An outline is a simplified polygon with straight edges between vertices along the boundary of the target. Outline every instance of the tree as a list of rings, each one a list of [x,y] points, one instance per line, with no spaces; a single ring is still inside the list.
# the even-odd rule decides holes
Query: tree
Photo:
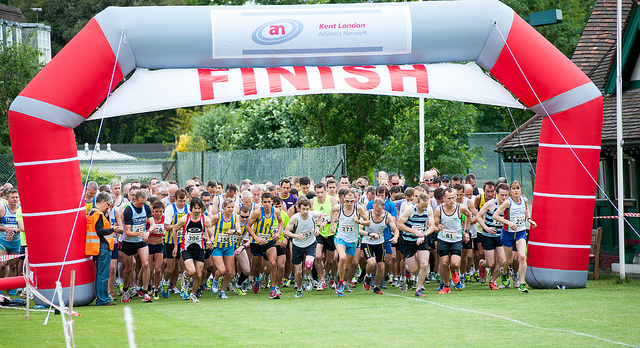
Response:
[[[462,173],[472,166],[472,159],[480,153],[477,149],[470,149],[466,142],[466,134],[473,132],[477,110],[473,105],[466,104],[459,102],[429,99],[425,101],[425,162],[428,167],[436,167],[442,173]],[[384,149],[384,156],[382,162],[386,169],[403,173],[409,185],[414,184],[414,180],[419,179],[419,112],[417,99],[412,99],[413,106],[397,116],[391,136]]]
[[[39,71],[42,67],[39,61],[39,57],[40,53],[38,49],[27,44],[13,44],[15,45],[4,47],[0,46],[0,115],[2,124],[0,126],[0,153],[10,153],[11,149],[10,143],[8,123],[8,111],[11,103],[18,95],[27,84]]]
[[[289,148],[301,147],[304,144],[302,140],[303,136],[301,124],[297,122],[292,112],[295,104],[297,104],[295,97],[281,97],[279,98],[268,98],[264,99],[247,101],[243,102],[241,107],[243,119],[243,135],[238,140],[239,149],[256,149]]]
[[[241,138],[244,134],[242,112],[232,105],[222,104],[204,107],[201,113],[195,115],[192,122],[193,126],[190,134],[192,141],[200,141],[204,143],[204,147],[206,151],[229,151],[237,148]]]
[[[346,144],[348,174],[352,177],[371,174],[379,165],[385,143],[393,131],[395,115],[403,114],[406,108],[414,102],[415,98],[397,97],[374,95],[344,94],[326,94],[324,95],[312,95],[300,97],[300,102],[296,110],[298,123],[305,126],[305,145],[310,146],[328,146],[342,144]]]

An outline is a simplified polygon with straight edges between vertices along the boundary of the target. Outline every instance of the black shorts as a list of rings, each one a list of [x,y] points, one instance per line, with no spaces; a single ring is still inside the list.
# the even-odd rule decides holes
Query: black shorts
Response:
[[[483,235],[484,234],[479,234],[480,241],[484,250],[490,250],[488,251],[494,250],[498,247],[502,247],[502,243],[499,235],[495,237],[491,237]]]
[[[147,242],[129,242],[123,241],[122,244],[122,251],[125,255],[130,256],[136,255],[139,249],[143,248],[148,246]]]
[[[448,242],[440,240],[438,240],[438,255],[442,257],[442,256],[446,256],[453,255],[461,256],[462,245],[462,241],[454,242]]]
[[[414,241],[403,240],[402,245],[402,253],[407,259],[413,257],[416,253],[417,251],[422,250],[429,251],[428,246],[426,242],[424,242],[419,245],[415,244],[418,242]]]
[[[255,256],[263,256],[266,260],[266,251],[270,249],[276,247],[276,242],[272,240],[263,245],[261,245],[257,243],[250,243],[251,248],[250,249],[252,255]]]
[[[479,240],[477,236],[476,238],[471,238],[472,243],[473,245],[473,249],[474,251],[478,251],[478,244]]]
[[[372,244],[362,243],[361,248],[364,254],[364,255],[367,260],[375,257],[376,263],[383,262],[385,261],[386,252],[383,244]]]
[[[285,247],[281,247],[276,245],[277,252],[277,256],[287,255],[286,254],[287,248]]]
[[[167,259],[174,259],[173,252],[174,248],[174,244],[172,243],[165,243],[164,246],[164,258]],[[177,253],[175,257],[175,259],[179,260],[180,258],[180,253]]]
[[[213,251],[213,248],[211,248],[205,247],[205,259],[208,259],[211,255]]]
[[[163,254],[164,248],[162,243],[158,244],[148,244],[149,250],[149,255],[152,255],[157,253],[162,254]]]
[[[471,249],[473,248],[472,239],[468,239],[470,240],[467,242],[462,241],[462,249]]]
[[[317,235],[316,240],[317,244],[323,245],[324,250],[329,251],[335,251],[336,249],[335,250],[334,235],[326,237],[321,235]]]
[[[434,249],[436,248],[436,244],[435,244],[437,240],[437,233],[432,233],[427,236],[427,241],[429,248],[433,248]]]
[[[315,257],[317,242],[315,242],[307,247],[298,247],[295,245],[292,246],[292,255],[291,260],[292,264],[297,265],[301,263],[305,260],[306,256],[310,256]]]
[[[114,243],[114,247],[112,251],[111,258],[113,260],[117,260],[119,255],[118,256],[119,249],[118,244],[119,244],[116,240]]]
[[[205,253],[204,249],[195,244],[191,244],[186,250],[182,250],[181,253],[182,256],[185,261],[191,259],[198,262],[203,262],[204,264],[205,256],[204,258]]]

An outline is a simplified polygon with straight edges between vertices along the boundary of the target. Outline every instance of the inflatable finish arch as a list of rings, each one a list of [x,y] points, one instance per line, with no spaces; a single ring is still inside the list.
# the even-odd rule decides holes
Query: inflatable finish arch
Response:
[[[233,7],[154,7],[108,8],[99,14],[32,80],[11,105],[9,116],[11,140],[31,259],[38,289],[50,297],[60,271],[76,214],[80,212],[61,280],[67,291],[71,269],[76,271],[75,304],[87,304],[94,299],[94,264],[84,254],[84,207],[77,206],[82,189],[73,128],[83,122],[104,100],[110,85],[117,53],[114,86],[137,67],[153,69],[178,68],[214,68],[399,64],[475,61],[503,84],[526,105],[541,114],[548,113],[593,177],[597,177],[602,121],[602,98],[597,88],[580,70],[508,7],[497,1],[458,1],[449,2]],[[527,280],[532,287],[583,287],[586,283],[590,236],[595,198],[595,185],[549,120],[545,118],[541,131],[533,216],[539,227],[531,231]],[[325,37],[318,33],[334,24],[364,22],[371,33],[385,31],[390,34],[362,41],[333,37],[333,47],[321,46]],[[294,33],[279,39],[265,35],[264,28],[281,26],[294,29]],[[397,19],[392,22],[383,20],[390,13]],[[572,180],[557,180],[558,176]]]

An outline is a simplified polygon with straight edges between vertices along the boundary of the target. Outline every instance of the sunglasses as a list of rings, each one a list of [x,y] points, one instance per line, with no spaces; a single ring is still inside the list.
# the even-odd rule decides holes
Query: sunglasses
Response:
[[[354,200],[346,200],[345,198],[345,202],[352,203],[356,201]]]
[[[248,219],[249,218],[248,214],[247,216],[240,215],[240,218]]]
[[[391,181],[391,185],[396,186],[400,185],[399,184],[399,182],[394,182],[396,183],[392,182]]]

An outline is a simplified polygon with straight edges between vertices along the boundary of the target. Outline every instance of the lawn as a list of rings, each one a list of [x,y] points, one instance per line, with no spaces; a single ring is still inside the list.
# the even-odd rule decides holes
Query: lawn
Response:
[[[484,284],[470,283],[463,291],[454,291],[448,295],[437,295],[435,284],[426,285],[426,298],[416,299],[411,292],[401,293],[395,288],[390,288],[385,295],[375,295],[360,288],[339,300],[333,290],[305,292],[302,299],[293,299],[294,289],[283,289],[282,300],[269,300],[267,291],[263,290],[257,295],[250,293],[243,297],[231,293],[228,300],[221,300],[210,292],[205,293],[197,304],[182,300],[177,296],[143,304],[138,296],[129,303],[134,317],[136,341],[139,347],[246,346],[424,346],[428,345],[447,346],[593,346],[640,345],[640,281],[636,280],[623,284],[617,284],[615,275],[605,275],[598,281],[588,281],[587,288],[571,290],[531,290],[527,295],[512,288],[491,292]],[[65,346],[60,317],[52,314],[48,325],[43,325],[47,312],[32,312],[29,320],[24,319],[25,311],[0,308],[0,347]],[[74,326],[76,347],[99,346],[122,347],[127,345],[122,302],[116,306],[102,307],[91,306],[76,308],[83,316],[75,319]]]

